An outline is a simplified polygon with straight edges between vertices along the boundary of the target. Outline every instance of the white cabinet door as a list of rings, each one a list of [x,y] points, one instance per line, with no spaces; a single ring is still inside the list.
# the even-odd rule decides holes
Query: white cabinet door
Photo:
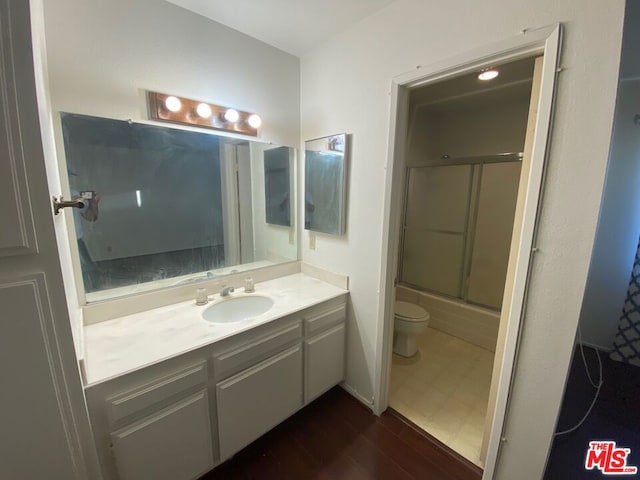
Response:
[[[118,472],[121,480],[193,480],[213,468],[211,432],[208,398],[206,390],[201,391],[160,411],[111,434]]]
[[[254,366],[216,385],[220,451],[221,461],[225,460],[295,412],[302,406],[302,355],[301,346],[297,345]]]
[[[305,342],[305,403],[309,402],[340,382],[344,379],[345,364],[344,360],[345,348],[345,324],[340,324],[323,333],[311,338]]]

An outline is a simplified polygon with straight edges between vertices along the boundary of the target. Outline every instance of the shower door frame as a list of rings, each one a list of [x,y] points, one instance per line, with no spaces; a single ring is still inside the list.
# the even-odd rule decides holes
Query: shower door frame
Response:
[[[493,44],[429,66],[421,67],[392,79],[390,91],[390,117],[387,162],[385,177],[384,211],[379,304],[378,308],[381,316],[378,326],[376,365],[374,375],[374,413],[381,414],[388,406],[388,393],[392,354],[394,303],[402,213],[405,143],[408,121],[409,89],[477,71],[489,66],[534,56],[543,56],[539,99],[527,183],[517,246],[510,254],[514,261],[513,283],[504,287],[511,289],[510,302],[502,307],[509,312],[504,325],[504,343],[498,379],[492,379],[492,383],[498,380],[484,469],[483,480],[493,479],[503,442],[503,435],[509,402],[525,301],[534,249],[534,243],[550,134],[556,81],[560,52],[562,27],[560,23],[547,27],[523,31],[520,36]]]
[[[471,272],[478,215],[480,204],[479,200],[483,174],[485,165],[499,163],[522,163],[523,152],[515,152],[513,153],[503,153],[455,158],[440,162],[431,162],[427,164],[406,165],[405,172],[402,222],[398,255],[398,265],[397,284],[420,291],[444,297],[460,303],[481,307],[496,312],[500,312],[500,307],[477,302],[469,299],[470,278]],[[465,232],[463,233],[462,264],[459,274],[459,287],[460,297],[408,282],[402,280],[404,265],[403,253],[407,232],[406,220],[409,191],[408,190],[411,169],[457,166],[466,165],[471,166],[469,185],[469,195],[465,223]],[[445,231],[431,230],[436,233],[455,233]]]

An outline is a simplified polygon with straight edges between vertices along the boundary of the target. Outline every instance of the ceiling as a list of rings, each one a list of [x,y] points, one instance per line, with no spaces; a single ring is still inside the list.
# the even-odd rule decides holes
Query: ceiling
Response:
[[[471,108],[478,108],[500,102],[505,102],[529,97],[534,66],[534,58],[530,57],[508,63],[492,66],[499,71],[499,76],[493,80],[487,81],[482,81],[477,78],[479,72],[475,72],[416,88],[410,92],[410,101],[412,107],[422,106],[431,111],[435,111]]]
[[[171,3],[184,8],[246,34],[284,51],[299,57],[327,40],[332,36],[340,32],[393,2],[394,0],[235,0],[165,0]]]

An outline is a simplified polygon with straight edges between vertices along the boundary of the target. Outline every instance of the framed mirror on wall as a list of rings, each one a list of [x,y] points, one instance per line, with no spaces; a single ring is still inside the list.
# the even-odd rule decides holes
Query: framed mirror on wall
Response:
[[[334,235],[342,235],[346,234],[347,180],[349,149],[349,135],[343,133],[305,141],[305,192],[304,229]]]

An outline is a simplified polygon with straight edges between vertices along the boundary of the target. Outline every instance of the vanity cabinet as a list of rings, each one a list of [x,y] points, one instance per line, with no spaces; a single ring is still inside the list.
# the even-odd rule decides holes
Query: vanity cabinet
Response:
[[[303,329],[300,314],[293,314],[251,331],[240,334],[220,342],[213,347],[213,357],[217,419],[218,423],[220,461],[225,460],[298,410],[303,405],[303,360],[302,347]]]
[[[112,445],[120,480],[190,480],[195,479],[213,468],[213,446],[211,438],[208,397],[205,389],[116,431],[111,434]]]
[[[196,479],[213,468],[215,447],[210,413],[209,370],[206,363],[192,353],[177,361],[156,365],[87,389],[87,402],[104,476],[108,479],[131,480],[191,480]]]
[[[87,404],[105,480],[195,480],[252,442],[318,396],[344,380],[346,296],[342,295],[306,309],[280,318],[144,368],[86,388]]]
[[[305,341],[305,405],[343,380],[345,365],[344,359],[345,325],[338,325],[325,332]]]
[[[220,460],[224,461],[298,410],[302,405],[302,350],[300,345],[296,345],[216,385],[217,412],[220,444]]]
[[[320,310],[313,310],[308,313],[305,318],[304,364],[305,368],[304,381],[305,405],[343,380],[345,372],[345,331],[346,305],[343,303],[338,305],[330,305]]]

